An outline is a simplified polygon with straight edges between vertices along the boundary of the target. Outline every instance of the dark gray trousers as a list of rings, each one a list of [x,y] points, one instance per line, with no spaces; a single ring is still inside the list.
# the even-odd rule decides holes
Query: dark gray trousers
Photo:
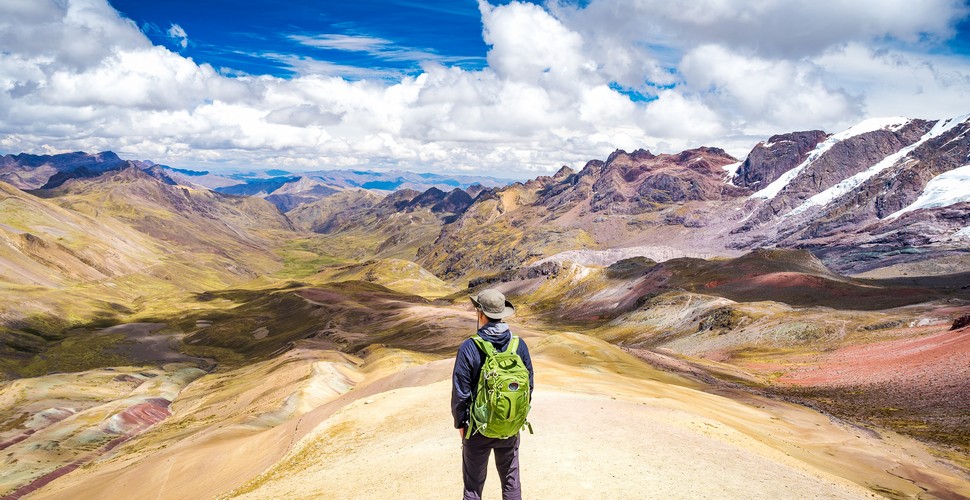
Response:
[[[494,449],[496,468],[502,483],[503,500],[521,500],[521,488],[519,478],[519,435],[506,439],[498,439],[485,437],[479,434],[475,435],[463,441],[462,451],[463,459],[462,467],[464,486],[464,500],[480,500],[486,478],[489,455]]]

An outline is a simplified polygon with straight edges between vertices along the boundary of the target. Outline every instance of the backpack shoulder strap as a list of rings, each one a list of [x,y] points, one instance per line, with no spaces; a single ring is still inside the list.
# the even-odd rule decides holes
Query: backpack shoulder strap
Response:
[[[485,353],[487,357],[493,357],[496,353],[494,346],[489,342],[477,335],[471,337],[474,343]]]
[[[494,356],[497,352],[493,344],[477,335],[470,337],[480,349],[489,357]],[[515,336],[512,336],[506,350],[502,353],[516,353],[519,342],[519,337]]]
[[[512,353],[517,353],[517,350],[519,342],[519,337],[517,336],[512,336],[509,344],[505,352]]]

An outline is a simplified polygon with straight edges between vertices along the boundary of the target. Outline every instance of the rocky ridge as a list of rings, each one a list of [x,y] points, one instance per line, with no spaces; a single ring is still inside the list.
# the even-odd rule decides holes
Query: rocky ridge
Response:
[[[51,155],[33,155],[29,154],[7,155],[0,157],[0,180],[20,189],[36,189],[57,187],[69,179],[79,177],[94,177],[108,171],[124,168],[128,164],[111,151],[94,154],[79,152]]]
[[[532,263],[558,252],[658,246],[679,249],[681,257],[697,253],[728,256],[759,247],[809,248],[839,272],[859,273],[883,266],[925,261],[949,262],[967,255],[970,194],[962,174],[970,154],[970,121],[965,117],[934,121],[897,118],[867,120],[838,134],[810,131],[778,135],[756,146],[725,183],[725,172],[739,162],[717,148],[701,148],[674,155],[654,155],[648,151],[616,151],[604,161],[592,160],[578,173],[565,169],[555,175],[482,193],[455,223],[444,226],[438,239],[420,251],[421,263],[445,277],[501,271]],[[469,248],[474,234],[489,251]],[[492,238],[489,227],[501,227]]]
[[[908,248],[920,249],[908,255],[892,255],[891,263],[919,259],[921,254],[942,256],[967,249],[957,233],[970,225],[970,213],[965,202],[970,202],[970,190],[956,181],[949,186],[949,203],[917,204],[932,180],[964,167],[970,154],[970,121],[965,117],[934,121],[898,119],[866,122],[824,141],[798,166],[751,196],[745,209],[748,215],[732,232],[736,237],[729,245],[734,248],[751,248],[770,245],[814,249],[841,271],[860,272],[888,262],[873,262],[872,256]]]
[[[646,150],[616,151],[604,160],[591,160],[578,172],[564,166],[556,174],[503,186],[434,187],[421,191],[403,187],[422,179],[436,183],[440,176],[425,174],[390,179],[387,174],[359,171],[281,175],[248,180],[216,190],[266,198],[303,229],[363,243],[359,257],[413,258],[443,278],[476,277],[529,265],[559,252],[663,246],[669,256],[719,255],[730,257],[758,247],[808,248],[839,272],[860,273],[884,266],[911,264],[918,261],[959,262],[967,249],[970,196],[960,183],[970,150],[967,116],[935,121],[902,118],[870,119],[835,135],[816,130],[775,135],[756,145],[742,162],[717,148],[702,147],[675,154],[655,154]],[[168,185],[211,176],[207,173],[176,170],[145,162],[125,163],[112,153],[93,155],[74,154],[55,157],[8,156],[2,161],[4,178],[31,179],[29,186],[46,185],[56,176],[85,176],[95,168],[137,167]],[[400,188],[383,197],[382,187]]]

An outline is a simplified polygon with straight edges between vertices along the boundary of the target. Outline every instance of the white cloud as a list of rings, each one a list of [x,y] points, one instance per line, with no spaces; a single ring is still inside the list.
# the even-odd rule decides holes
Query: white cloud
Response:
[[[795,2],[788,0],[698,0],[690,2],[672,2],[665,0],[592,0],[587,7],[581,9],[571,4],[554,4],[552,8],[567,26],[589,33],[607,31],[620,42],[638,40],[649,46],[677,47],[683,50],[698,45],[717,44],[761,56],[795,58],[817,55],[834,46],[852,42],[865,42],[890,37],[908,42],[918,42],[926,38],[947,38],[953,34],[954,21],[967,15],[968,6],[960,0],[928,0],[917,2],[906,0],[818,0],[810,2]]]
[[[261,57],[280,62],[298,75],[321,75],[336,76],[353,79],[387,79],[400,78],[400,72],[396,70],[390,70],[337,64],[294,54],[264,53],[260,54],[251,54],[255,57]]]
[[[970,65],[965,58],[920,54],[898,50],[875,49],[854,43],[830,51],[816,59],[816,63],[825,69],[832,80],[837,81],[850,92],[864,96],[865,114],[879,116],[901,115],[916,118],[937,118],[970,112]],[[844,126],[852,124],[843,121]]]
[[[73,0],[69,2],[46,0],[6,0],[0,3],[0,44],[3,53],[26,58],[38,58],[52,64],[75,70],[82,70],[101,61],[104,57],[121,48],[145,48],[152,45],[138,30],[131,21],[123,19],[103,0]]]
[[[324,49],[354,52],[364,52],[379,59],[387,61],[410,61],[447,63],[465,61],[471,58],[458,56],[442,56],[432,51],[394,45],[392,41],[381,38],[359,35],[327,34],[312,35],[290,35],[288,38],[306,46]],[[396,71],[392,72],[384,71],[387,76],[400,76],[400,72]],[[299,64],[293,69],[300,69]]]
[[[660,93],[658,99],[647,106],[644,120],[647,131],[656,136],[671,139],[675,141],[687,138],[713,138],[726,132],[726,126],[716,112],[697,98],[693,98],[673,90],[665,90]]]
[[[500,7],[493,7],[481,0],[479,4],[483,17],[485,42],[492,46],[487,58],[489,66],[500,78],[536,85],[552,82],[560,85],[567,84],[576,79],[586,80],[595,68],[595,63],[585,58],[582,49],[583,41],[581,35],[569,30],[547,12],[538,6],[525,3],[513,3]]]
[[[356,36],[337,34],[321,34],[316,36],[294,35],[290,36],[290,38],[302,44],[309,46],[328,49],[350,51],[360,51],[367,52],[376,50],[391,44],[389,40],[374,37],[362,36]]]
[[[172,24],[166,34],[178,45],[183,49],[187,47],[188,43],[188,37],[186,32],[180,25],[176,24]]]
[[[916,3],[900,0],[792,2],[783,0],[703,0],[687,3],[658,0],[594,0],[581,9],[572,3],[553,3],[550,8],[565,26],[581,34],[600,66],[600,73],[623,85],[649,95],[680,99],[665,112],[674,112],[678,106],[690,101],[697,112],[713,114],[710,128],[673,125],[672,129],[701,139],[708,133],[719,134],[718,140],[728,143],[742,137],[761,136],[799,129],[839,130],[868,116],[905,115],[939,119],[970,108],[970,61],[960,56],[929,56],[926,48],[953,35],[956,22],[969,14],[966,3],[955,0],[932,0]],[[650,133],[662,132],[651,126]]]
[[[856,2],[822,1],[804,5],[778,0],[712,0],[681,5],[659,0],[594,0],[587,6],[480,3],[489,66],[479,71],[462,70],[428,51],[398,47],[383,38],[326,34],[293,38],[310,46],[426,62],[419,76],[403,76],[380,69],[352,67],[290,54],[263,54],[295,68],[298,76],[288,79],[252,75],[230,76],[151,42],[103,0],[7,0],[0,4],[0,148],[4,153],[112,149],[128,156],[181,166],[277,166],[285,168],[395,167],[422,170],[475,170],[508,177],[550,172],[565,164],[576,167],[619,148],[673,152],[702,145],[722,146],[739,157],[767,135],[812,127],[836,131],[870,114],[937,118],[970,111],[970,65],[965,58],[920,52],[927,40],[946,38],[966,7],[947,0]],[[174,24],[167,33],[184,49],[189,41],[186,32]],[[639,91],[650,100],[636,103],[609,84]]]
[[[754,129],[768,135],[779,129],[788,130],[811,128],[817,124],[827,124],[847,116],[859,116],[859,101],[843,89],[828,87],[822,67],[810,61],[785,61],[769,60],[751,56],[744,57],[715,45],[705,45],[695,48],[686,54],[680,64],[680,70],[686,82],[683,90],[697,95],[724,119],[729,120],[743,128]]]

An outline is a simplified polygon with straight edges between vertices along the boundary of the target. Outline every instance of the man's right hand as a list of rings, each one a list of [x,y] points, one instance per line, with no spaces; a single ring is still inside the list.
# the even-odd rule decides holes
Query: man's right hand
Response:
[[[466,428],[463,427],[458,429],[461,439],[464,441]]]

